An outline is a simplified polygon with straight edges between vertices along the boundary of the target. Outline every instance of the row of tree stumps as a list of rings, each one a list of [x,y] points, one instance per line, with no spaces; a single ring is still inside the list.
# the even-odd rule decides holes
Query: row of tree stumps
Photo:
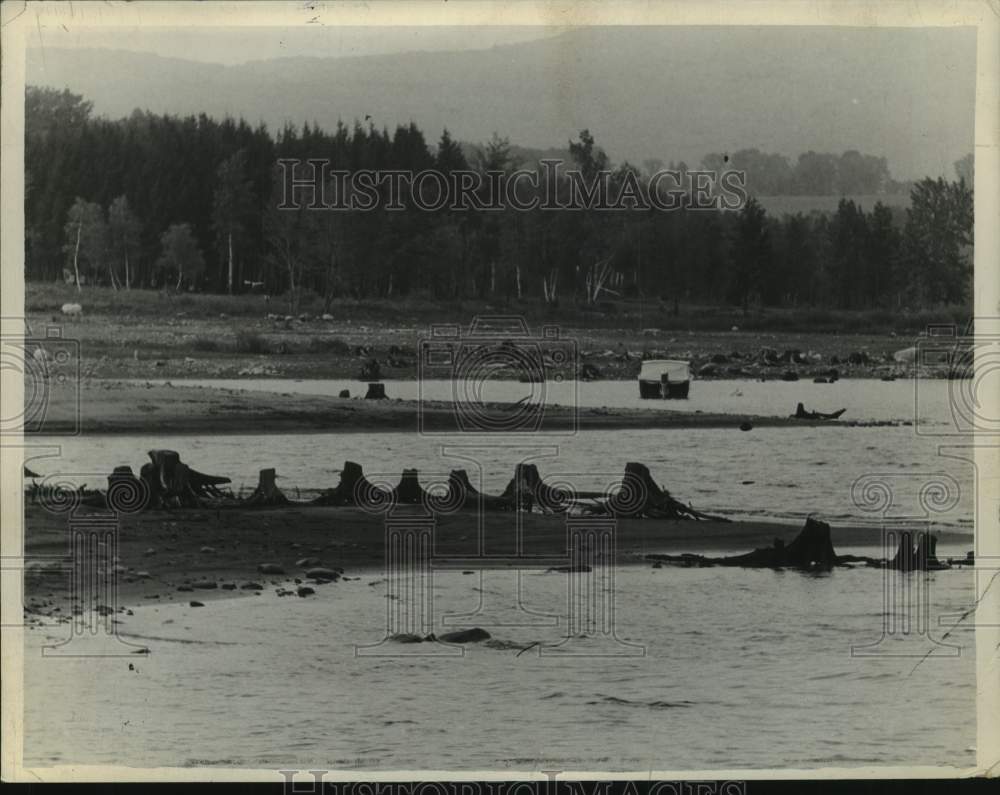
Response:
[[[232,481],[228,477],[204,474],[184,463],[176,451],[159,449],[148,451],[150,461],[143,465],[137,477],[129,466],[117,466],[108,478],[108,491],[83,492],[82,503],[104,508],[126,492],[135,510],[199,508],[258,508],[300,505],[352,507],[406,505],[420,505],[430,511],[468,509],[488,511],[519,511],[635,519],[706,520],[728,523],[728,518],[703,513],[677,500],[654,480],[647,465],[629,462],[619,487],[605,492],[578,491],[567,486],[552,486],[543,481],[535,464],[518,463],[513,476],[499,496],[478,491],[463,468],[450,471],[446,489],[431,493],[422,487],[417,469],[404,469],[397,485],[390,487],[374,484],[366,477],[360,463],[346,461],[337,485],[310,501],[293,502],[279,489],[275,468],[260,469],[257,486],[248,497],[239,498],[221,488]],[[936,557],[937,537],[924,531],[917,534],[915,545],[911,532],[900,533],[897,552],[891,559],[837,554],[832,544],[830,524],[809,517],[797,537],[787,545],[778,537],[771,546],[740,555],[717,557],[689,554],[652,554],[645,556],[656,565],[723,566],[824,570],[857,564],[901,571],[928,571],[950,568]],[[29,494],[34,502],[44,488],[34,483]]]

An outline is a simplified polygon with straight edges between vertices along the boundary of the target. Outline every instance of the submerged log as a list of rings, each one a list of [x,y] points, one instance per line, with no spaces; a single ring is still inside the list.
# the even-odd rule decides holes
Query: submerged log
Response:
[[[795,414],[791,415],[796,419],[807,420],[836,420],[846,412],[846,407],[835,412],[829,413],[824,413],[813,411],[808,411],[804,408],[804,404],[800,402],[797,406]]]
[[[714,558],[691,554],[673,555],[651,554],[646,556],[647,560],[675,563],[687,566],[733,566],[753,568],[792,568],[810,571],[827,571],[838,565],[846,565],[837,556],[832,543],[829,524],[809,517],[797,537],[787,547],[781,539],[776,539],[771,547],[758,549],[742,555]]]
[[[276,484],[276,470],[272,468],[259,470],[259,479],[258,484],[253,493],[242,504],[247,507],[266,507],[287,505],[289,500]]]
[[[182,462],[177,452],[170,450],[152,450],[148,452],[151,461],[141,467],[140,476],[146,483],[149,491],[150,505],[158,507],[200,507],[206,499],[224,497],[223,493],[218,489],[219,485],[230,483],[230,479],[226,477],[208,475],[197,471]]]

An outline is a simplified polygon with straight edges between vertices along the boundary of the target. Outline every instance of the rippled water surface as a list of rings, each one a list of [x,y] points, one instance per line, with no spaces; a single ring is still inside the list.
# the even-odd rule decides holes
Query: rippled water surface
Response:
[[[234,765],[270,768],[541,768],[642,770],[723,767],[802,767],[916,764],[973,766],[975,682],[972,632],[957,630],[948,640],[954,647],[936,646],[924,636],[881,642],[882,572],[844,569],[828,575],[733,569],[653,569],[635,566],[616,570],[616,641],[600,635],[563,647],[566,578],[587,576],[525,571],[520,578],[525,612],[514,609],[516,573],[437,574],[434,581],[435,627],[456,620],[487,627],[498,644],[467,646],[465,656],[355,656],[355,645],[375,645],[385,634],[385,593],[380,573],[319,588],[314,598],[279,598],[274,594],[211,602],[202,609],[183,605],[141,606],[120,626],[129,641],[149,645],[150,656],[62,659],[38,656],[43,632],[59,637],[62,629],[29,632],[25,757],[40,764],[89,762],[138,765]],[[971,572],[949,571],[931,575],[932,616],[951,614],[970,603],[973,585]],[[396,655],[429,647],[385,644],[373,651]],[[884,656],[851,656],[851,646],[865,644]],[[520,648],[537,640],[547,646],[521,653]]]
[[[361,579],[320,586],[312,598],[280,598],[272,591],[195,608],[183,604],[141,605],[118,626],[129,642],[147,644],[152,654],[103,659],[42,657],[39,647],[67,633],[63,626],[28,631],[24,756],[36,764],[219,765],[270,768],[663,769],[975,764],[975,677],[973,632],[959,627],[940,645],[952,618],[973,601],[972,572],[956,570],[929,574],[931,634],[883,635],[883,571],[859,568],[818,575],[756,570],[617,566],[614,589],[594,598],[614,599],[615,633],[565,641],[567,586],[588,574],[438,571],[434,574],[431,624],[438,632],[461,625],[485,627],[494,637],[489,645],[469,645],[464,656],[416,654],[438,647],[384,644],[387,610],[405,604],[388,599],[381,572],[361,572]],[[951,438],[920,434],[914,427],[790,428],[586,432],[576,435],[493,439],[425,437],[398,432],[185,436],[106,436],[53,438],[59,455],[28,461],[33,470],[99,485],[115,465],[141,466],[148,448],[172,447],[197,470],[231,476],[235,490],[254,485],[258,468],[276,466],[281,487],[294,498],[336,484],[343,460],[359,461],[369,475],[395,482],[404,467],[418,467],[425,483],[461,466],[490,493],[504,488],[517,461],[534,457],[543,475],[592,489],[617,479],[628,461],[643,461],[673,494],[705,511],[797,521],[811,511],[834,524],[873,518],[851,495],[861,476],[893,484],[896,515],[925,516],[935,525],[969,528],[973,517],[971,464],[938,452]],[[851,418],[913,419],[914,383],[844,382],[832,385],[738,382],[695,382],[689,402],[640,402],[628,383],[580,384],[580,405],[638,405],[688,410],[786,414],[800,401],[821,411],[847,406]],[[937,429],[949,423],[948,382],[932,382],[920,409]],[[357,383],[261,381],[241,387],[332,394]],[[921,504],[920,489],[943,474],[947,492]],[[390,396],[417,397],[415,382],[389,382]],[[506,383],[495,398],[515,399],[533,386]],[[943,541],[938,554],[963,554],[969,545],[949,547]],[[448,399],[444,383],[430,386],[436,399]]]

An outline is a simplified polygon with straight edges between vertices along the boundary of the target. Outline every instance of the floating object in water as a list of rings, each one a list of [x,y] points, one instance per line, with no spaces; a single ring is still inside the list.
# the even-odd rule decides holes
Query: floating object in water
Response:
[[[846,412],[846,407],[835,412],[829,413],[824,413],[813,411],[809,411],[805,410],[803,403],[799,402],[796,411],[792,416],[796,419],[807,420],[828,420],[837,419]]]

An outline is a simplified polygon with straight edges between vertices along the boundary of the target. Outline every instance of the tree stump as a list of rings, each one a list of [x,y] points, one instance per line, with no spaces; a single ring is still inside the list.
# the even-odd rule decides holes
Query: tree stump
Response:
[[[243,504],[249,507],[261,507],[286,505],[289,501],[276,484],[276,470],[272,468],[259,470],[259,482],[254,492]]]
[[[368,384],[368,389],[365,398],[368,399],[386,399],[387,397],[384,384],[380,382],[373,382]]]
[[[152,450],[148,452],[151,461],[141,467],[140,476],[149,489],[150,505],[169,507],[200,507],[206,498],[223,496],[217,486],[232,482],[227,477],[207,475],[192,469],[182,462],[177,452],[169,450]]]

